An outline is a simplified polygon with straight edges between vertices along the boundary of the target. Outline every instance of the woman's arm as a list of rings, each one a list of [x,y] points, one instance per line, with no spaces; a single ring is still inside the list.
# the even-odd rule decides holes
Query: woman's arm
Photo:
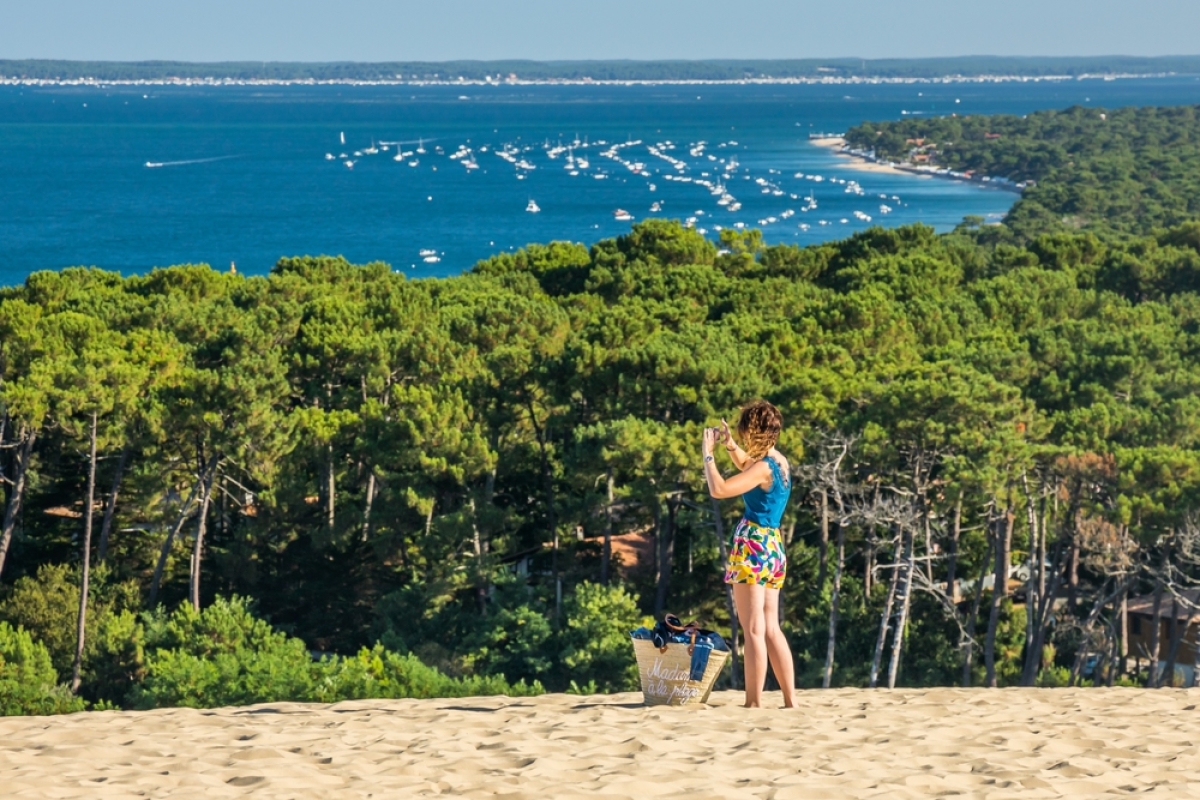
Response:
[[[757,486],[764,488],[773,479],[768,465],[762,461],[752,464],[737,475],[725,480],[716,467],[712,449],[720,436],[719,430],[705,428],[703,449],[704,461],[704,471],[710,495],[717,499],[724,499],[741,495]]]
[[[721,431],[721,435],[727,451],[735,466],[740,470],[744,470],[750,461],[748,456],[733,439],[727,422],[722,419]]]

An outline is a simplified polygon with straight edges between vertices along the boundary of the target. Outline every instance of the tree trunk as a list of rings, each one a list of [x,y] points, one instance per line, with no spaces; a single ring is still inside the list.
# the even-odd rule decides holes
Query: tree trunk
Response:
[[[824,489],[819,489],[818,493],[819,503],[819,522],[820,522],[818,547],[819,563],[817,582],[818,592],[824,588],[827,572],[829,533],[829,514],[828,495]]]
[[[614,472],[609,466],[606,476],[606,506],[604,536],[601,557],[600,581],[604,585],[608,585],[610,578],[612,547],[613,523],[614,488]]]
[[[178,536],[189,515],[191,507],[199,491],[206,479],[207,471],[215,465],[214,458],[198,476],[187,499],[181,508],[180,513],[174,525],[170,530],[161,548],[153,575],[148,597],[148,607],[154,608],[166,562],[174,542]]]
[[[331,531],[335,528],[336,506],[336,481],[333,443],[327,444],[326,473],[326,526]]]
[[[739,678],[740,674],[739,661],[739,624],[731,585],[723,582],[725,590],[727,608],[731,622],[731,639],[730,643],[732,674],[732,689],[739,689]],[[719,502],[716,498],[710,498],[714,517],[714,527],[723,571],[728,559],[728,549],[724,534],[723,522]]]
[[[898,587],[900,604],[893,636],[893,644],[888,673],[888,688],[894,690],[898,672],[911,598],[911,588],[913,572],[915,568],[913,532],[901,530],[901,537],[905,543],[903,561],[900,567],[903,571]],[[928,536],[928,527],[925,532]]]
[[[1170,648],[1164,673],[1168,681],[1167,686],[1174,686],[1174,674],[1180,648],[1186,632],[1193,622],[1196,613],[1191,610],[1181,627],[1179,619],[1179,596],[1173,596],[1172,603],[1172,609],[1170,643]]]
[[[874,586],[874,574],[876,558],[876,551],[874,541],[869,535],[865,542],[864,566],[863,575],[863,591],[861,599],[861,607],[865,611],[868,605]]]
[[[84,514],[84,532],[82,546],[80,597],[77,625],[77,640],[72,670],[71,689],[72,693],[78,693],[82,678],[82,662],[85,645],[87,605],[90,585],[90,555],[94,513],[95,484],[97,463],[97,413],[92,412],[89,434],[89,467]]]
[[[1121,595],[1119,631],[1120,639],[1119,664],[1119,671],[1122,676],[1126,674],[1128,669],[1128,652],[1129,635],[1128,612],[1128,590]],[[1197,645],[1197,652],[1200,653],[1200,645]]]
[[[989,562],[993,557],[995,545],[995,540],[989,537],[988,548],[984,558],[981,563],[965,631],[967,638],[964,644],[964,655],[962,679],[962,688],[970,688],[972,681],[971,671],[973,664],[974,648],[978,619],[983,593],[983,582],[990,567]]]
[[[1127,578],[1120,582],[1112,593],[1105,595],[1104,590],[1108,586],[1107,582],[1102,586],[1095,603],[1083,626],[1082,633],[1085,642],[1090,635],[1091,631],[1105,606],[1127,588],[1132,579]],[[1081,647],[1077,653],[1072,668],[1068,685],[1075,686],[1080,676],[1083,663],[1087,653],[1087,648]]]
[[[834,664],[840,599],[840,587],[845,558],[845,528],[839,521],[837,529],[836,549],[830,603],[829,630],[827,642],[827,649],[822,681],[823,688],[830,689]]]
[[[122,448],[115,471],[111,488],[106,504],[104,517],[101,528],[97,553],[97,562],[104,562],[106,558],[110,534],[115,514],[115,508],[123,476],[128,460],[130,449],[129,444]]]
[[[994,689],[997,685],[995,658],[995,642],[1003,601],[1008,597],[1007,588],[1008,572],[1010,557],[1013,516],[1008,508],[996,520],[996,533],[997,541],[995,565],[995,579],[987,637],[985,643],[985,662],[987,687]]]
[[[1034,641],[1037,637],[1038,579],[1038,538],[1040,534],[1038,527],[1038,512],[1033,503],[1033,495],[1030,491],[1030,480],[1025,473],[1021,473],[1021,487],[1025,489],[1025,514],[1030,530],[1030,572],[1025,582],[1025,668],[1021,670],[1021,686],[1033,686],[1031,675],[1036,675],[1037,669],[1033,665],[1043,659],[1033,648]]]
[[[1032,654],[1027,654],[1022,676],[1022,686],[1034,686],[1040,671],[1046,633],[1053,613],[1053,605],[1060,587],[1064,568],[1063,555],[1066,549],[1061,541],[1057,547],[1054,562],[1054,572],[1049,589],[1045,589],[1040,592],[1038,609],[1035,620],[1036,627],[1032,645]],[[1043,525],[1043,539],[1045,530]]]
[[[1109,628],[1111,639],[1111,644],[1108,654],[1108,662],[1106,666],[1106,686],[1112,688],[1114,684],[1116,672],[1116,668],[1119,662],[1119,638],[1118,631],[1115,625],[1110,625]]]
[[[21,426],[17,441],[21,443],[16,449],[12,486],[9,496],[2,527],[0,527],[0,575],[3,572],[27,484],[28,469],[37,433]]]
[[[655,616],[660,619],[666,608],[672,569],[675,538],[675,528],[679,499],[677,495],[667,497],[667,512],[664,525],[662,525],[658,543],[659,547],[658,570],[655,604]]]
[[[557,526],[557,516],[553,478],[548,449],[548,433],[538,421],[531,398],[526,397],[526,406],[539,448],[540,461],[546,504],[547,524],[550,530],[552,553],[552,571],[556,589],[556,596],[554,623],[556,630],[561,618],[560,580],[558,560],[559,556],[559,546]]]
[[[212,489],[215,478],[215,469],[210,471],[201,498],[198,522],[193,552],[190,586],[190,599],[195,611],[200,612],[200,582],[204,539],[206,530],[207,515],[212,493]]]
[[[1200,641],[1194,644],[1193,669],[1193,680],[1192,687],[1200,686]]]
[[[488,590],[483,562],[484,548],[478,526],[475,500],[472,495],[468,501],[468,507],[470,514],[473,539],[473,547],[475,559],[476,577],[476,592],[478,608],[481,615],[486,614],[487,608],[487,598]]]
[[[1157,688],[1159,684],[1158,671],[1161,623],[1160,617],[1163,587],[1161,580],[1157,580],[1155,586],[1152,615],[1153,619],[1153,629],[1151,635],[1150,651],[1149,655],[1150,661],[1150,672],[1147,684],[1149,688]],[[1165,566],[1167,558],[1164,554],[1163,561]]]
[[[891,566],[888,589],[882,614],[872,660],[869,678],[869,688],[873,689],[877,687],[879,671],[890,623],[900,575],[901,544],[897,541],[893,549],[893,562]]]
[[[957,589],[957,563],[961,530],[963,499],[961,493],[956,501],[951,530],[951,535],[947,557],[947,586],[946,593],[952,603],[957,602],[959,597]]]
[[[368,477],[363,517],[363,521],[361,538],[363,542],[369,541],[370,527],[370,518],[374,499],[376,492],[377,478],[372,468]]]
[[[1069,547],[1068,575],[1067,580],[1067,601],[1069,609],[1074,613],[1078,605],[1080,552],[1077,532],[1072,524],[1072,536]]]

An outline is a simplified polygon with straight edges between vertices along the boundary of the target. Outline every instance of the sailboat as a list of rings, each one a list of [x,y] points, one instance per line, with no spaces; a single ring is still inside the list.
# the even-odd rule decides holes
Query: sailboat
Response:
[[[340,132],[340,144],[344,146],[346,142],[345,141],[345,137],[344,132]]]
[[[539,213],[541,209],[533,199],[530,199],[525,210],[529,213]]]
[[[414,151],[418,154],[425,154],[426,150],[423,146],[423,139],[419,138],[418,148]]]

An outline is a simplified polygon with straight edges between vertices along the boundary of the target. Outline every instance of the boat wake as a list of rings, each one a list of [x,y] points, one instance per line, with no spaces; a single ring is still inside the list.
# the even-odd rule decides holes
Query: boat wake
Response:
[[[224,156],[200,159],[160,162],[147,161],[144,166],[147,168],[158,168],[180,166],[197,164],[210,163],[237,158],[240,156],[234,155]]]

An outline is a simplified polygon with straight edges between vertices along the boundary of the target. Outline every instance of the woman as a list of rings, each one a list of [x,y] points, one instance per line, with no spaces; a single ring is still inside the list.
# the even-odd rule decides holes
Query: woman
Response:
[[[786,572],[786,555],[778,526],[791,490],[788,461],[775,448],[782,426],[781,413],[770,403],[761,399],[742,408],[736,431],[746,448],[739,447],[730,434],[729,425],[722,420],[722,428],[706,428],[703,441],[704,470],[711,496],[720,499],[742,495],[746,512],[736,528],[726,567],[725,582],[732,584],[738,618],[745,635],[744,668],[747,708],[760,707],[768,661],[783,691],[784,707],[795,706],[794,667],[787,641],[778,623],[780,591]],[[720,441],[741,473],[725,480],[717,469],[713,449]]]

